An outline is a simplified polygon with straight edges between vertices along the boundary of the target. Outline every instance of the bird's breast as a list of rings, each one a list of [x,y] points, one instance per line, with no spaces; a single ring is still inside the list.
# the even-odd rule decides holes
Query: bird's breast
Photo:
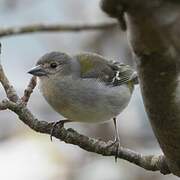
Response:
[[[50,81],[42,82],[40,86],[41,87],[41,91],[43,95],[49,104],[58,112],[66,118],[76,121],[89,122],[97,122],[106,121],[118,115],[127,105],[131,97],[131,93],[127,85],[123,85],[120,87],[108,87],[104,84],[94,80],[90,79],[85,79],[81,80],[77,79],[73,79],[71,76],[65,79],[61,79],[57,81]]]

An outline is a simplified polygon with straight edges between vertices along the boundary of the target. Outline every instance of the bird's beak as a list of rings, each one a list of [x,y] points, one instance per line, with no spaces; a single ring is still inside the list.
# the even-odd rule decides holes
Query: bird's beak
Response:
[[[29,71],[27,72],[30,74],[31,74],[35,76],[47,76],[47,72],[39,65],[34,67]]]

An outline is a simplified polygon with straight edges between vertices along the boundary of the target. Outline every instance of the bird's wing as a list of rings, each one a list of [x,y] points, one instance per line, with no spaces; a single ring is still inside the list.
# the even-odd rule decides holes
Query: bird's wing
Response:
[[[110,61],[107,60],[103,57],[99,55],[90,53],[84,53],[82,54],[76,55],[76,57],[80,64],[81,70],[80,74],[81,78],[94,78],[103,82],[107,84],[108,85],[119,86],[119,85],[127,83],[131,81],[133,82],[137,77],[137,75],[135,71],[128,65],[123,64],[118,62]]]

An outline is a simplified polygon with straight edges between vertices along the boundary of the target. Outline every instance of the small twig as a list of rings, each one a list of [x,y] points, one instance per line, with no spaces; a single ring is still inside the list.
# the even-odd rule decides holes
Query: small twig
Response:
[[[12,86],[6,77],[4,73],[4,71],[2,67],[2,65],[0,65],[0,81],[3,86],[7,96],[9,100],[14,101],[12,102],[17,102],[18,98],[18,97],[13,86]]]
[[[26,105],[27,103],[28,102],[30,97],[33,92],[33,91],[36,86],[37,82],[37,79],[34,75],[30,80],[30,81],[27,87],[24,91],[24,94],[22,98],[21,97],[22,103],[23,101]]]
[[[107,29],[115,27],[116,27],[119,25],[115,22],[106,22],[106,23],[88,24],[81,24],[71,25],[59,24],[55,25],[47,24],[40,24],[23,26],[6,28],[2,29],[0,29],[0,35],[1,39],[3,37],[15,35],[25,34],[29,33],[46,32],[70,32],[74,31],[75,32],[84,31],[101,30]]]
[[[9,100],[14,101],[12,102],[16,102],[18,99],[17,93],[16,92],[12,85],[11,85],[4,72],[3,68],[1,64],[1,59],[0,61],[0,81],[2,85],[3,86],[7,96]],[[0,44],[0,56],[1,54],[1,42]]]

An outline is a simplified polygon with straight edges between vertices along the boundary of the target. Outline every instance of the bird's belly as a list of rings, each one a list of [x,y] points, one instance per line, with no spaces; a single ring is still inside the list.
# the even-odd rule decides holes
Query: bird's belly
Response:
[[[107,121],[116,116],[126,107],[130,99],[131,95],[129,88],[125,85],[118,87],[107,87],[103,84],[98,82],[90,82],[84,81],[80,83],[78,82],[73,82],[73,85],[68,81],[64,82],[55,87],[51,92],[46,92],[42,89],[43,94],[45,98],[49,103],[55,110],[66,118],[73,121],[86,122],[100,122]]]

